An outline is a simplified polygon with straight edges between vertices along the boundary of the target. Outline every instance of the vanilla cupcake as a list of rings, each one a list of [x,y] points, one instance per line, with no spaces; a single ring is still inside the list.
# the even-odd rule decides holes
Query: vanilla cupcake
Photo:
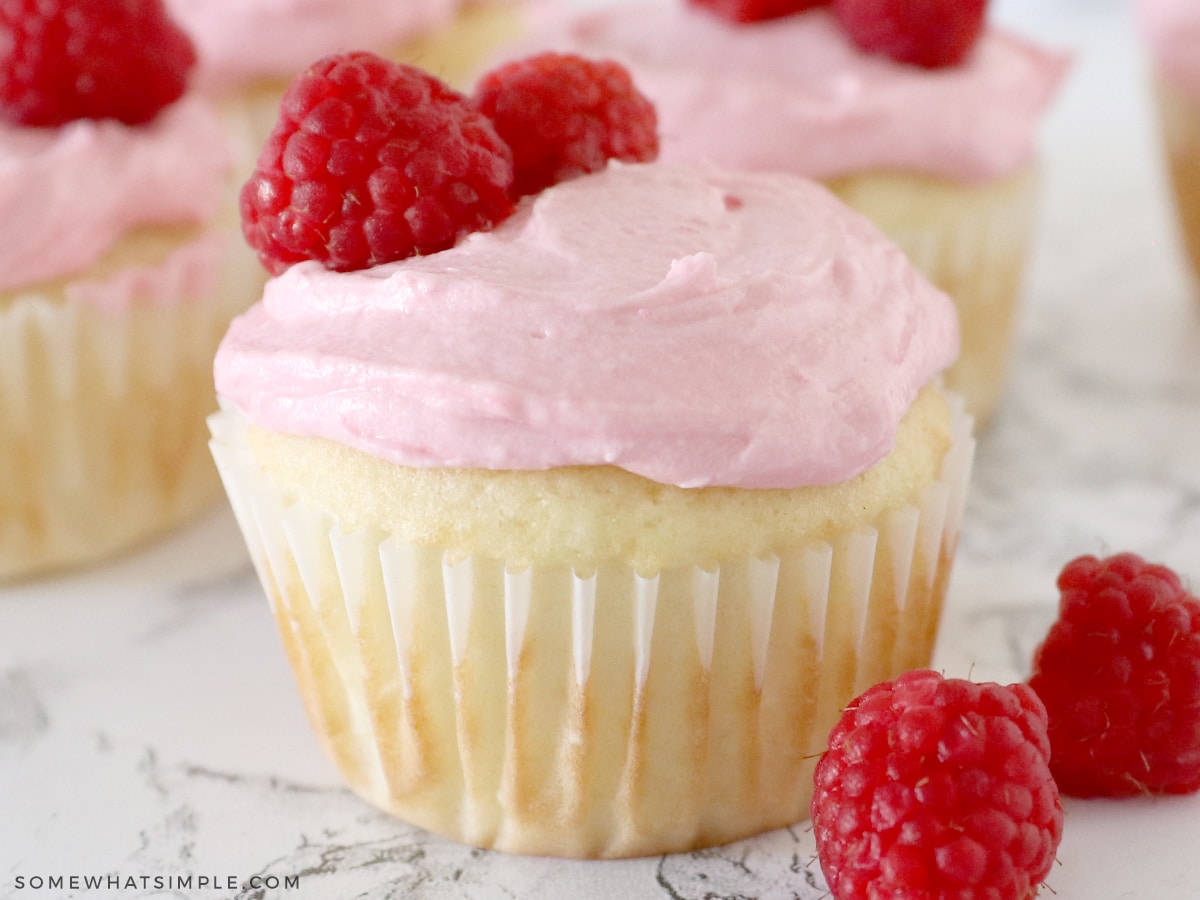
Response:
[[[163,93],[181,92],[191,49],[153,3],[142,3],[128,21],[116,7],[78,7],[74,13],[93,30],[76,40],[85,70],[127,74],[108,83],[92,80],[87,97],[45,87],[56,79],[74,82],[77,59],[43,57],[49,71],[37,69],[32,13],[16,25],[0,15],[0,34],[8,39],[0,62],[0,190],[5,214],[0,221],[0,581],[96,560],[136,545],[191,516],[220,497],[220,486],[207,451],[205,418],[217,405],[211,381],[211,357],[230,320],[258,297],[265,276],[241,240],[236,219],[219,217],[220,198],[229,190],[231,155],[218,116],[204,101],[188,95],[159,109]],[[148,61],[120,37],[133,28],[155,39],[160,53]],[[51,9],[46,33],[65,25]],[[135,125],[109,116],[117,113],[143,121]],[[106,48],[118,47],[117,57],[101,58]]]
[[[790,176],[618,163],[526,198],[511,218],[444,251],[344,273],[303,261],[269,281],[262,302],[234,322],[215,359],[223,411],[212,419],[213,452],[268,597],[314,728],[351,788],[373,804],[441,835],[506,851],[586,858],[657,854],[722,843],[806,818],[814,757],[844,703],[863,687],[929,660],[954,553],[971,453],[970,419],[937,383],[958,347],[954,309],[875,228],[818,185]]]
[[[1150,49],[1163,136],[1183,244],[1195,272],[1200,276],[1200,132],[1200,4],[1183,0],[1139,0],[1136,8],[1142,32]]]
[[[851,206],[871,218],[959,308],[963,352],[947,374],[947,385],[966,396],[968,409],[983,421],[991,415],[1000,397],[1013,334],[1022,272],[1029,246],[1037,191],[1035,139],[1038,126],[1064,71],[1065,60],[1000,29],[988,29],[962,62],[934,69],[908,64],[859,49],[826,7],[760,22],[737,24],[683,0],[618,5],[557,17],[519,46],[561,49],[623,62],[658,110],[664,162],[709,160],[725,168],[788,172],[821,180]]]
[[[175,16],[196,41],[199,55],[198,86],[217,97],[237,143],[239,175],[246,177],[277,116],[279,102],[290,80],[312,61],[326,54],[351,50],[369,50],[401,62],[416,64],[453,84],[463,84],[490,50],[519,33],[522,21],[517,0],[261,0],[165,0]]]

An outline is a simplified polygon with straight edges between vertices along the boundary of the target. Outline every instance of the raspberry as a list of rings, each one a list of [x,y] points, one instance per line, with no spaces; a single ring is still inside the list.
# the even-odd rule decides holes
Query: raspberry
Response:
[[[513,196],[525,196],[574,177],[602,169],[610,158],[631,162],[654,160],[658,152],[657,117],[653,105],[637,91],[627,70],[616,62],[587,60],[577,56],[548,53],[504,65],[483,76],[473,97],[478,108],[493,121],[499,134],[512,147],[515,170]]]
[[[816,766],[812,817],[819,858],[834,898],[845,900],[964,900],[987,897],[1020,900],[1033,897],[1050,868],[1061,837],[1063,817],[1058,791],[1050,774],[1045,709],[1027,685],[978,684],[919,669],[871,688],[850,703],[829,737],[829,748]]]
[[[348,271],[449,248],[469,232],[487,230],[510,215],[514,207],[508,193],[513,174],[510,151],[488,120],[463,96],[425,72],[363,51],[325,56],[296,78],[283,96],[280,116],[240,197],[243,234],[269,272],[278,274],[296,262],[312,258],[333,270]]]
[[[815,7],[828,5],[831,0],[688,0],[692,5],[705,8],[725,19],[736,22],[747,23],[778,18],[807,10]]]
[[[0,108],[8,121],[27,126],[54,127],[76,119],[115,119],[131,125],[146,123],[182,95],[197,55],[189,38],[168,18],[162,0],[0,0]]]
[[[1061,596],[1059,616],[1035,654],[1030,685],[1047,705],[1052,751],[1051,768],[1063,793],[1075,796],[1124,796],[1146,793],[1188,793],[1200,790],[1200,602],[1185,589],[1177,575],[1163,566],[1151,564],[1130,552],[1102,559],[1085,555],[1065,565],[1057,581]]]
[[[833,11],[847,35],[861,48],[868,52],[886,55],[898,61],[928,68],[935,68],[954,65],[964,60],[982,33],[986,14],[987,0],[833,0]]]

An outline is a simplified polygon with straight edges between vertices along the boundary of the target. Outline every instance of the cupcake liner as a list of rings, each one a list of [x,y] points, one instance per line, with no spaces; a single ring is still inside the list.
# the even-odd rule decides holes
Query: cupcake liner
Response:
[[[1159,76],[1155,86],[1164,143],[1182,244],[1195,276],[1200,279],[1200,167],[1196,164],[1200,156],[1200,98],[1184,93]]]
[[[479,555],[453,559],[437,547],[406,543],[375,529],[344,530],[334,515],[286,496],[261,472],[249,449],[243,417],[228,408],[210,419],[214,457],[271,605],[314,728],[351,788],[373,804],[435,832],[469,843],[514,852],[583,857],[642,856],[722,843],[807,818],[813,763],[843,705],[866,686],[929,661],[961,519],[974,444],[970,419],[957,404],[953,444],[938,480],[869,526],[763,558],[729,559],[714,568],[684,566],[647,574],[611,560],[586,571],[535,562],[521,569]]]
[[[915,175],[872,173],[840,179],[829,185],[847,204],[869,218],[904,251],[916,268],[953,299],[959,312],[962,352],[945,374],[946,387],[965,396],[967,410],[975,416],[978,428],[990,421],[1001,396],[1015,329],[1022,278],[1036,217],[1037,177],[1033,167],[1005,179],[980,186],[962,185]]]
[[[230,236],[209,234],[179,246],[160,266],[129,271],[103,282],[71,282],[43,293],[18,293],[0,305],[0,580],[97,559],[129,546],[186,518],[219,495],[219,484],[206,449],[205,418],[216,405],[211,382],[211,355],[233,316],[249,305],[262,278],[237,269],[227,248]],[[123,305],[111,299],[120,293]]]

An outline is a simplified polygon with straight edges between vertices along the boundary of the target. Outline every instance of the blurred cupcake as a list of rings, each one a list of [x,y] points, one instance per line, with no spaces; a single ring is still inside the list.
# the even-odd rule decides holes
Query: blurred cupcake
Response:
[[[279,101],[290,80],[312,61],[326,54],[351,50],[369,50],[401,62],[416,63],[452,84],[463,84],[491,49],[518,34],[521,23],[516,0],[261,0],[166,0],[169,9],[195,40],[199,56],[198,86],[216,95],[237,139],[239,176],[247,176],[277,116]]]
[[[1196,273],[1200,277],[1200,4],[1192,0],[1139,0],[1136,8],[1142,32],[1149,44],[1155,77],[1164,141],[1184,246]]]
[[[261,291],[262,271],[238,239],[237,221],[214,218],[227,185],[231,155],[215,112],[194,96],[181,97],[193,55],[189,41],[167,20],[158,0],[116,5],[96,0],[64,0],[0,9],[0,191],[5,211],[0,227],[0,580],[94,560],[134,545],[177,523],[220,496],[216,472],[205,452],[205,418],[216,405],[210,374],[212,353],[230,320]]]
[[[602,8],[550,21],[520,47],[552,47],[623,62],[658,110],[664,161],[709,160],[725,168],[789,172],[821,180],[897,242],[922,272],[954,299],[961,317],[962,353],[947,375],[947,385],[963,394],[977,419],[987,420],[999,399],[1010,349],[1022,273],[1034,221],[1036,192],[1035,137],[1038,125],[1064,71],[1064,60],[999,29],[983,30],[982,3],[951,3],[948,14],[977,16],[955,25],[956,44],[928,34],[924,43],[863,49],[855,40],[871,41],[873,21],[851,25],[820,4],[726,0],[704,4],[668,0]],[[879,4],[834,3],[844,20],[856,8]],[[761,16],[775,11],[777,18],[750,22],[733,21],[738,15]],[[779,16],[779,7],[804,10]],[[911,6],[925,16],[929,4]]]
[[[430,96],[372,155],[390,164],[336,183],[338,191],[377,198],[359,223],[334,223],[320,259],[287,265],[289,235],[273,225],[305,214],[269,201],[287,191],[303,199],[335,185],[302,179],[284,190],[278,149],[305,121],[281,122],[247,191],[268,183],[246,231],[278,274],[260,302],[233,323],[215,359],[223,411],[212,419],[212,447],[317,733],[351,787],[371,803],[441,835],[503,851],[583,857],[656,854],[725,842],[806,818],[814,757],[844,703],[864,686],[929,660],[954,552],[972,451],[969,416],[938,387],[938,375],[958,351],[954,309],[873,226],[818,185],[795,177],[621,162],[530,193],[509,218],[499,192],[514,178],[505,147],[474,105],[355,56],[355,78],[325,61],[292,88],[305,93],[329,82],[371,83],[376,99],[354,98],[363,135],[381,135],[378,96]],[[409,153],[454,174],[438,185],[445,218],[464,226],[444,250],[356,269],[344,253],[372,242],[347,235],[416,210],[432,190],[393,182]],[[603,65],[579,102],[630,109],[619,78]],[[561,130],[614,146],[626,145],[626,114]],[[559,68],[535,66],[556,85]]]

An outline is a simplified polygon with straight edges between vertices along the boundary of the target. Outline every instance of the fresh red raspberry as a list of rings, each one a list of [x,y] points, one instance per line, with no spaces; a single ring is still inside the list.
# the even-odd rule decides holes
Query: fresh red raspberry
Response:
[[[783,17],[817,7],[828,5],[832,0],[688,0],[692,5],[707,9],[725,19],[736,22],[747,23]]]
[[[183,94],[189,73],[196,61],[195,49],[187,35],[168,18],[162,0],[0,0],[0,113],[8,121],[27,126],[54,127],[78,119],[115,119],[131,125],[146,123]]]
[[[938,68],[957,64],[964,60],[983,32],[988,0],[833,0],[833,10],[845,32],[857,45],[868,52],[883,54],[901,62],[928,68]]]
[[[1128,553],[1101,559],[1086,555],[1067,564],[1057,580],[1061,595],[1059,616],[1035,654],[1030,685],[1047,705],[1052,751],[1051,768],[1063,793],[1074,796],[1124,796],[1148,793],[1188,793],[1200,790],[1200,602],[1185,589],[1175,572]]]
[[[972,900],[985,897],[1006,900],[1032,899],[1051,867],[1061,837],[1063,817],[1058,791],[1047,767],[1050,753],[1044,706],[1026,685],[977,684],[917,669],[873,687],[851,702],[830,735],[828,749],[816,766],[812,818],[819,859],[834,898],[841,900]]]
[[[513,175],[511,152],[487,119],[463,96],[426,72],[364,52],[330,55],[316,62],[290,85],[281,103],[281,114],[240,197],[243,234],[266,268],[276,275],[298,261],[312,259],[336,271],[354,270],[451,247],[467,233],[489,229],[510,215],[514,207],[508,193]]]
[[[499,134],[512,147],[515,171],[513,193],[515,197],[536,193],[551,185],[603,168],[609,159],[637,162],[653,160],[658,154],[657,116],[653,105],[637,91],[627,70],[615,62],[586,60],[578,56],[547,53],[503,65],[482,77],[473,96],[478,108],[493,121]]]

